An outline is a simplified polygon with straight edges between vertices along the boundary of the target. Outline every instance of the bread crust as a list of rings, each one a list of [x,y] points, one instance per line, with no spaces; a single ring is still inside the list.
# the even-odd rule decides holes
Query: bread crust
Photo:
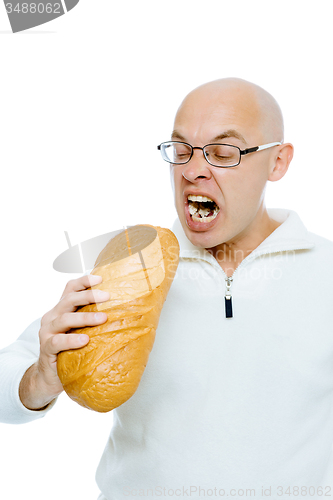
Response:
[[[79,308],[81,312],[104,311],[107,315],[107,322],[101,325],[70,330],[68,333],[86,333],[90,338],[89,344],[81,348],[64,351],[58,354],[57,367],[58,375],[68,396],[82,406],[98,412],[108,412],[126,402],[135,392],[139,384],[153,346],[160,315],[165,300],[175,275],[179,259],[179,244],[174,234],[168,229],[147,225],[138,225],[126,230],[111,240],[98,256],[92,274],[103,276],[103,283],[90,289],[108,290],[112,299],[104,303],[92,304]],[[126,236],[127,252],[126,256],[124,238]]]

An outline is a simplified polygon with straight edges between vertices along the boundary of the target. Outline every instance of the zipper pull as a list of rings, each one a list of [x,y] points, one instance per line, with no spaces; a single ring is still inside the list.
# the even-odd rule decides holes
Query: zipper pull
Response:
[[[232,298],[230,290],[231,286],[231,282],[233,281],[232,277],[228,277],[226,278],[225,279],[226,283],[225,300],[225,310],[226,318],[231,318],[233,317],[232,304]]]

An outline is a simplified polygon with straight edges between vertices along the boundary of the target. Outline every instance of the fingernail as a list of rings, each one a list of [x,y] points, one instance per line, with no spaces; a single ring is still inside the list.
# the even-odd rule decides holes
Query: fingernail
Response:
[[[109,298],[109,293],[105,291],[100,290],[96,290],[95,292],[99,298]]]
[[[101,281],[102,281],[102,276],[98,275],[90,275],[92,279],[93,278],[96,282],[96,280]]]
[[[80,344],[84,344],[88,342],[89,338],[89,336],[84,334],[78,336],[78,341]]]
[[[105,321],[106,317],[105,313],[95,313],[95,320],[99,322],[101,321]]]

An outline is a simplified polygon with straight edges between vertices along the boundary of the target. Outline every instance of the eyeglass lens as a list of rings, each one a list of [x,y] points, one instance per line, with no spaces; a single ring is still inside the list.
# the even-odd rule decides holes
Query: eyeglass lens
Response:
[[[225,167],[237,165],[240,159],[240,152],[238,148],[233,146],[218,144],[214,145],[209,145],[204,148],[206,158],[212,165]],[[191,147],[186,144],[173,142],[168,142],[163,145],[162,153],[165,160],[171,163],[181,164],[189,161],[192,151]]]

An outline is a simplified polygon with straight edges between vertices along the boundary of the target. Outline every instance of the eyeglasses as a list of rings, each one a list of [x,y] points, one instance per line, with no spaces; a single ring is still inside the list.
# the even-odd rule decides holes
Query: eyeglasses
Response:
[[[198,149],[202,150],[205,158],[210,165],[225,168],[234,167],[240,164],[242,156],[247,154],[252,153],[283,144],[280,142],[276,142],[250,148],[243,150],[236,146],[227,144],[209,144],[202,147],[194,147],[187,143],[176,141],[167,141],[169,142],[164,142],[157,146],[157,149],[161,151],[162,157],[165,161],[176,165],[188,163],[192,158],[194,149]]]

